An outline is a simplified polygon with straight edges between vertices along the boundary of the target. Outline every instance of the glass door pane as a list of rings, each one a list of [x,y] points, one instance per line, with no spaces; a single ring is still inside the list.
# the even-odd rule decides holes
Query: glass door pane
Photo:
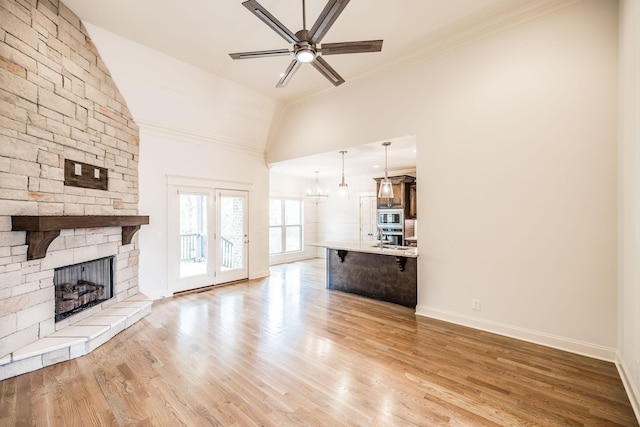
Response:
[[[247,260],[248,229],[247,226],[247,193],[238,191],[225,191],[219,193],[218,229],[219,241],[218,247],[219,253],[219,273],[217,283],[243,279],[248,277]]]
[[[207,224],[208,220],[207,210],[208,204],[208,197],[204,194],[180,194],[179,198],[180,238],[180,268],[179,277],[183,278],[202,275],[208,274],[208,228]]]

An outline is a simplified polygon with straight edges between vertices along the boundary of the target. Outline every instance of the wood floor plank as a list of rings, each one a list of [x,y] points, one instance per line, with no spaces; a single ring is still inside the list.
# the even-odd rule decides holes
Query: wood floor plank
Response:
[[[32,425],[41,426],[275,426],[557,426],[638,426],[614,364],[431,319],[418,317],[408,308],[326,289],[324,260],[312,260],[272,267],[270,277],[185,294],[155,302],[151,314],[86,356],[0,382],[0,426]]]

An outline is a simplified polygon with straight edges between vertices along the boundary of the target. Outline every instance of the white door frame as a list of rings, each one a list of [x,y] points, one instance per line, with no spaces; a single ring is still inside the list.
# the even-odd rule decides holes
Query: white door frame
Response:
[[[247,231],[249,227],[249,213],[248,206],[251,195],[252,184],[244,182],[215,180],[201,178],[178,176],[167,176],[167,261],[168,289],[171,294],[184,290],[180,282],[180,243],[179,234],[180,226],[179,203],[179,191],[202,194],[211,192],[210,203],[214,203],[214,195],[221,191],[244,191],[247,197]],[[214,260],[213,270],[219,269],[218,251],[212,239],[214,234],[210,232],[209,237],[210,248],[215,250],[209,254],[209,260]],[[212,217],[208,219],[212,232],[217,227],[213,217],[216,210],[214,205],[209,211]],[[249,253],[249,239],[246,238],[245,250]],[[215,277],[209,279],[212,285],[217,283]],[[248,255],[246,272],[248,278],[249,272]],[[196,286],[193,289],[207,284]],[[192,282],[197,283],[196,278]]]

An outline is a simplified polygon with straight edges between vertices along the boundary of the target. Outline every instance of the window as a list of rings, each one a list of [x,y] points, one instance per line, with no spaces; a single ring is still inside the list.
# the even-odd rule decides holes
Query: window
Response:
[[[298,251],[302,251],[302,201],[295,199],[270,199],[269,204],[269,255]]]

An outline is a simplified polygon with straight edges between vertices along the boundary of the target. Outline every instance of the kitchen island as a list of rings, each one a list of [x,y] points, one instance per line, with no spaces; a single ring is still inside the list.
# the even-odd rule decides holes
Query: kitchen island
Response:
[[[367,242],[333,242],[313,244],[313,246],[326,248],[326,288],[355,294],[412,308],[417,305],[417,248],[413,247],[389,246],[385,245],[381,248],[375,241]]]

